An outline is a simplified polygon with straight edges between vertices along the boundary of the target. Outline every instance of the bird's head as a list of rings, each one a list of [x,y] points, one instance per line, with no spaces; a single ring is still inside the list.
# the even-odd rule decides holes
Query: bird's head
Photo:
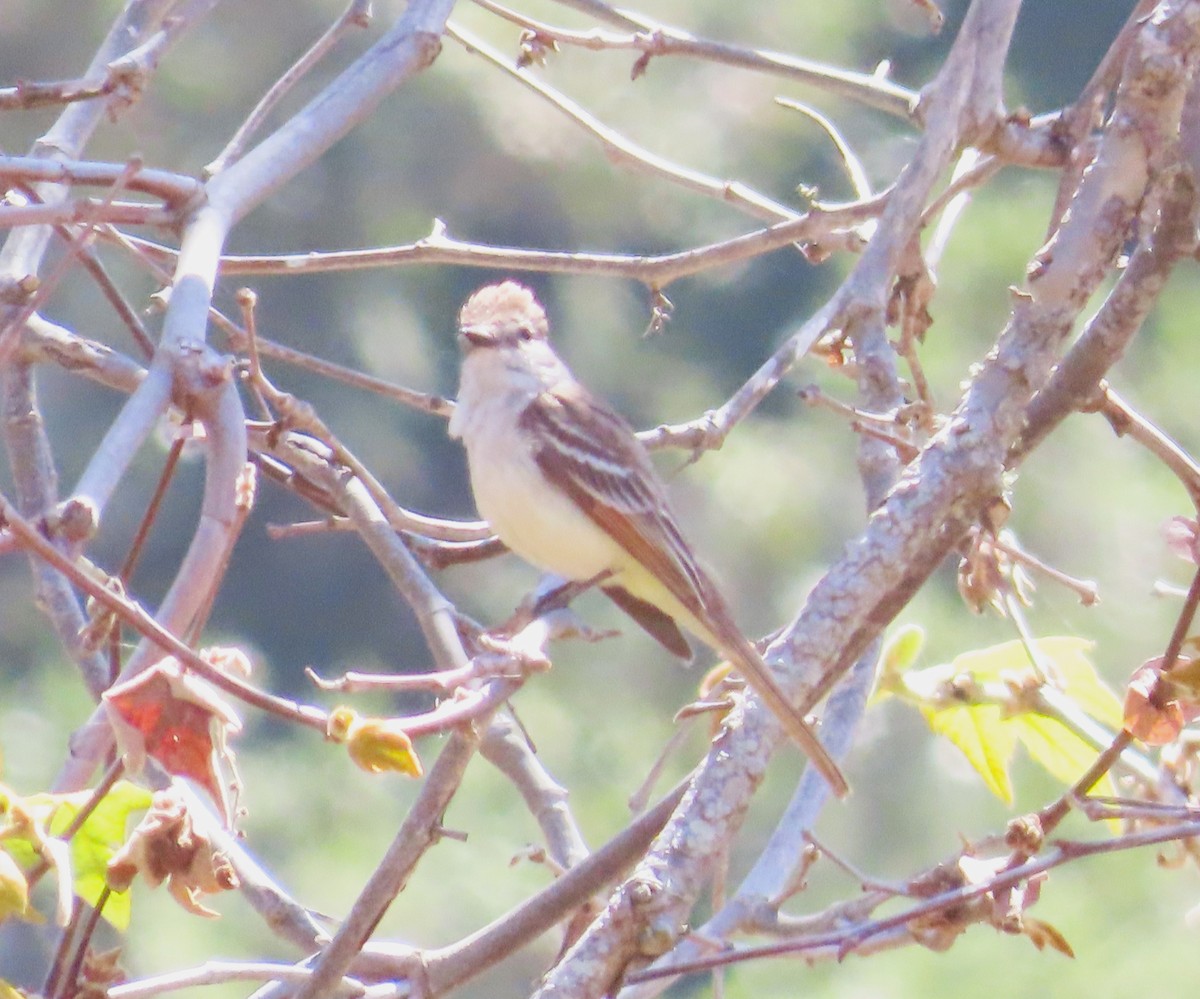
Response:
[[[517,282],[506,281],[483,287],[470,296],[460,311],[458,322],[458,341],[465,354],[487,349],[520,347],[522,344],[547,341],[548,324],[545,312],[531,291]]]

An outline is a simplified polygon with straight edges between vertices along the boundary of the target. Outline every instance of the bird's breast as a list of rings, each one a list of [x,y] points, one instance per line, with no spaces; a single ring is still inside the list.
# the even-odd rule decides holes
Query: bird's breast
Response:
[[[480,513],[509,548],[536,567],[571,580],[585,580],[617,567],[627,558],[623,550],[562,491],[544,476],[534,457],[534,444],[509,411],[496,411],[490,420],[474,421],[463,437],[467,450],[472,489]]]

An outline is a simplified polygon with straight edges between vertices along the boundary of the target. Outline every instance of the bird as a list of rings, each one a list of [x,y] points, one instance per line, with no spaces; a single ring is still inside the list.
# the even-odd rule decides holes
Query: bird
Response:
[[[601,590],[672,654],[689,661],[693,651],[680,626],[728,660],[760,697],[840,798],[849,792],[845,778],[808,723],[784,693],[758,651],[739,628],[726,601],[679,528],[662,480],[628,421],[578,381],[550,344],[547,314],[531,290],[514,280],[482,286],[467,299],[458,316],[457,336],[462,356],[457,401],[449,422],[449,434],[464,444],[472,491],[480,513],[508,548],[538,569],[575,582],[595,581]]]

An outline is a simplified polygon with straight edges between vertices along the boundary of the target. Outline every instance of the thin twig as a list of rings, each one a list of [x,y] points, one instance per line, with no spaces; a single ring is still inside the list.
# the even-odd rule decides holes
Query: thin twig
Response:
[[[11,352],[25,323],[51,296],[68,273],[73,269],[76,257],[97,237],[97,226],[88,218],[86,226],[72,236],[61,258],[57,260],[51,271],[6,319],[6,323],[0,329],[0,365]],[[140,160],[132,159],[126,165],[124,171],[115,179],[103,198],[95,207],[97,217],[103,217],[112,206],[115,198],[143,168]],[[55,209],[54,205],[41,205],[36,207]],[[0,208],[0,217],[6,209]]]
[[[415,801],[380,863],[367,881],[335,935],[317,959],[311,975],[297,990],[295,999],[311,999],[328,995],[349,969],[388,907],[407,881],[416,865],[428,850],[438,842],[442,818],[462,780],[467,766],[478,748],[480,734],[476,726],[468,726],[455,731],[433,765]]]
[[[53,105],[66,104],[106,96],[115,90],[120,80],[112,75],[98,82],[81,79],[50,82],[20,81],[14,86],[0,88],[0,111],[27,110]]]
[[[1105,418],[1118,436],[1128,436],[1139,443],[1164,464],[1181,482],[1195,506],[1200,510],[1200,465],[1182,447],[1151,421],[1143,416],[1113,390],[1106,382],[1102,382],[1097,391],[1095,407]]]
[[[270,357],[357,388],[372,392],[425,412],[446,416],[452,411],[452,405],[442,397],[415,391],[278,343],[255,332],[255,346],[262,356]],[[159,280],[166,284],[170,284],[171,274],[162,264],[175,261],[177,252],[108,227],[105,234],[108,238],[124,248]],[[210,304],[209,317],[228,337],[234,349],[249,349],[247,331]],[[277,261],[289,258],[268,258]]]
[[[1133,736],[1128,729],[1123,729],[1066,794],[1053,804],[1039,813],[1039,820],[1044,831],[1048,834],[1067,816],[1073,801],[1086,796],[1103,774],[1107,772],[1133,740]],[[1194,575],[1183,605],[1180,610],[1163,656],[1163,672],[1169,671],[1177,660],[1200,603],[1200,570]]]
[[[262,377],[257,384],[276,409],[282,427],[301,429],[330,450],[331,465],[343,466],[354,475],[384,512],[393,530],[421,535],[441,541],[458,542],[478,542],[492,538],[491,527],[485,522],[451,521],[424,515],[400,506],[376,477],[332,432],[310,404],[277,389]],[[279,438],[276,427],[263,436],[262,449],[284,458],[284,451],[271,443],[271,438]],[[299,444],[298,439],[289,444]]]
[[[828,117],[806,104],[788,98],[778,97],[774,100],[779,106],[799,112],[819,126],[832,142],[845,169],[856,199],[860,201],[867,201],[873,197],[870,181],[863,164],[848,142]]]
[[[1091,606],[1099,601],[1099,588],[1095,581],[1074,577],[1055,567],[1026,551],[1009,538],[998,535],[991,539],[992,544],[1015,562],[1035,570],[1055,582],[1074,592],[1084,606]]]
[[[164,652],[173,656],[217,687],[264,711],[308,726],[324,732],[328,726],[325,713],[261,691],[215,668],[164,628],[139,606],[95,579],[50,543],[36,525],[21,516],[6,498],[0,494],[0,523],[15,536],[21,546],[34,554],[68,578],[71,582]]]
[[[261,126],[271,111],[304,76],[331,51],[352,28],[368,28],[371,18],[371,0],[350,0],[346,9],[297,61],[273,83],[217,157],[204,168],[205,175],[212,178],[241,156],[249,139]]]
[[[878,217],[886,205],[886,192],[864,202],[835,205],[815,205],[802,215],[791,213],[785,220],[742,235],[665,254],[653,255],[548,251],[465,242],[450,236],[441,221],[436,219],[430,235],[410,244],[365,249],[276,255],[228,255],[221,258],[221,273],[227,275],[267,274],[289,275],[439,263],[472,267],[541,273],[583,274],[631,278],[655,290],[681,278],[724,266],[736,264],[797,243],[830,248],[849,241],[861,249],[861,237],[853,236],[857,227]],[[174,260],[175,251],[159,243],[110,230],[108,238],[139,249],[161,264]]]
[[[699,38],[691,33],[641,17],[634,19],[599,0],[566,3],[595,16],[616,15],[606,19],[634,29],[632,34],[621,36],[599,31],[573,32],[536,21],[490,0],[475,0],[479,5],[545,38],[593,50],[627,49],[643,53],[634,70],[635,76],[642,72],[650,59],[662,56],[688,56],[742,69],[766,73],[810,86],[912,122],[918,94],[874,74],[863,74],[781,53]]]
[[[310,968],[280,962],[258,961],[235,962],[211,960],[196,968],[169,972],[111,986],[106,991],[107,999],[153,999],[180,990],[233,982],[298,984],[308,978],[311,973]],[[330,999],[352,999],[373,994],[364,983],[351,977],[343,977],[329,993]]]
[[[967,909],[966,903],[1017,885],[1045,872],[1081,858],[1135,849],[1200,836],[1200,821],[1189,821],[1137,832],[1113,839],[1094,842],[1063,841],[1042,856],[1010,869],[1006,869],[986,881],[969,884],[933,896],[895,915],[798,939],[790,939],[769,944],[728,949],[716,955],[634,972],[625,977],[630,984],[677,976],[768,957],[802,956],[807,960],[841,960],[848,954],[861,952],[866,944],[895,930],[905,931],[911,925],[936,914],[953,911],[972,922],[984,919],[984,911]],[[896,941],[914,942],[911,933],[904,932]]]
[[[539,825],[550,856],[564,872],[585,860],[589,853],[585,840],[571,809],[567,790],[554,780],[513,718],[504,712],[498,712],[486,731],[480,747],[481,755],[507,778],[517,790],[531,815]]]
[[[110,187],[117,185],[125,189],[159,198],[168,209],[174,210],[186,205],[201,194],[203,189],[201,183],[192,177],[158,169],[140,167],[131,174],[129,163],[113,163],[43,158],[28,156],[0,156],[0,183],[6,187],[31,182]]]
[[[666,179],[682,188],[731,205],[754,217],[771,221],[795,220],[798,213],[738,182],[723,181],[672,162],[642,147],[602,122],[583,107],[559,91],[518,67],[515,63],[472,33],[453,23],[448,23],[446,34],[470,53],[477,54],[546,101],[600,142],[611,162]]]
[[[423,953],[422,963],[432,991],[440,995],[476,976],[560,922],[593,896],[618,878],[637,862],[683,796],[687,787],[686,778],[651,808],[634,819],[629,826],[541,891],[461,941]]]

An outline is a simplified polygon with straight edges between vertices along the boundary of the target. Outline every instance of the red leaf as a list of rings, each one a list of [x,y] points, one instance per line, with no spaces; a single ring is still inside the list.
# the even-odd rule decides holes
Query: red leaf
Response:
[[[174,657],[167,657],[132,679],[108,690],[103,696],[129,769],[136,774],[148,754],[173,775],[191,779],[206,791],[222,811],[228,824],[231,820],[220,763],[232,766],[232,756],[226,744],[227,735],[239,731],[241,726],[237,716],[211,685],[185,670]],[[222,650],[202,653],[210,662],[219,659]]]

